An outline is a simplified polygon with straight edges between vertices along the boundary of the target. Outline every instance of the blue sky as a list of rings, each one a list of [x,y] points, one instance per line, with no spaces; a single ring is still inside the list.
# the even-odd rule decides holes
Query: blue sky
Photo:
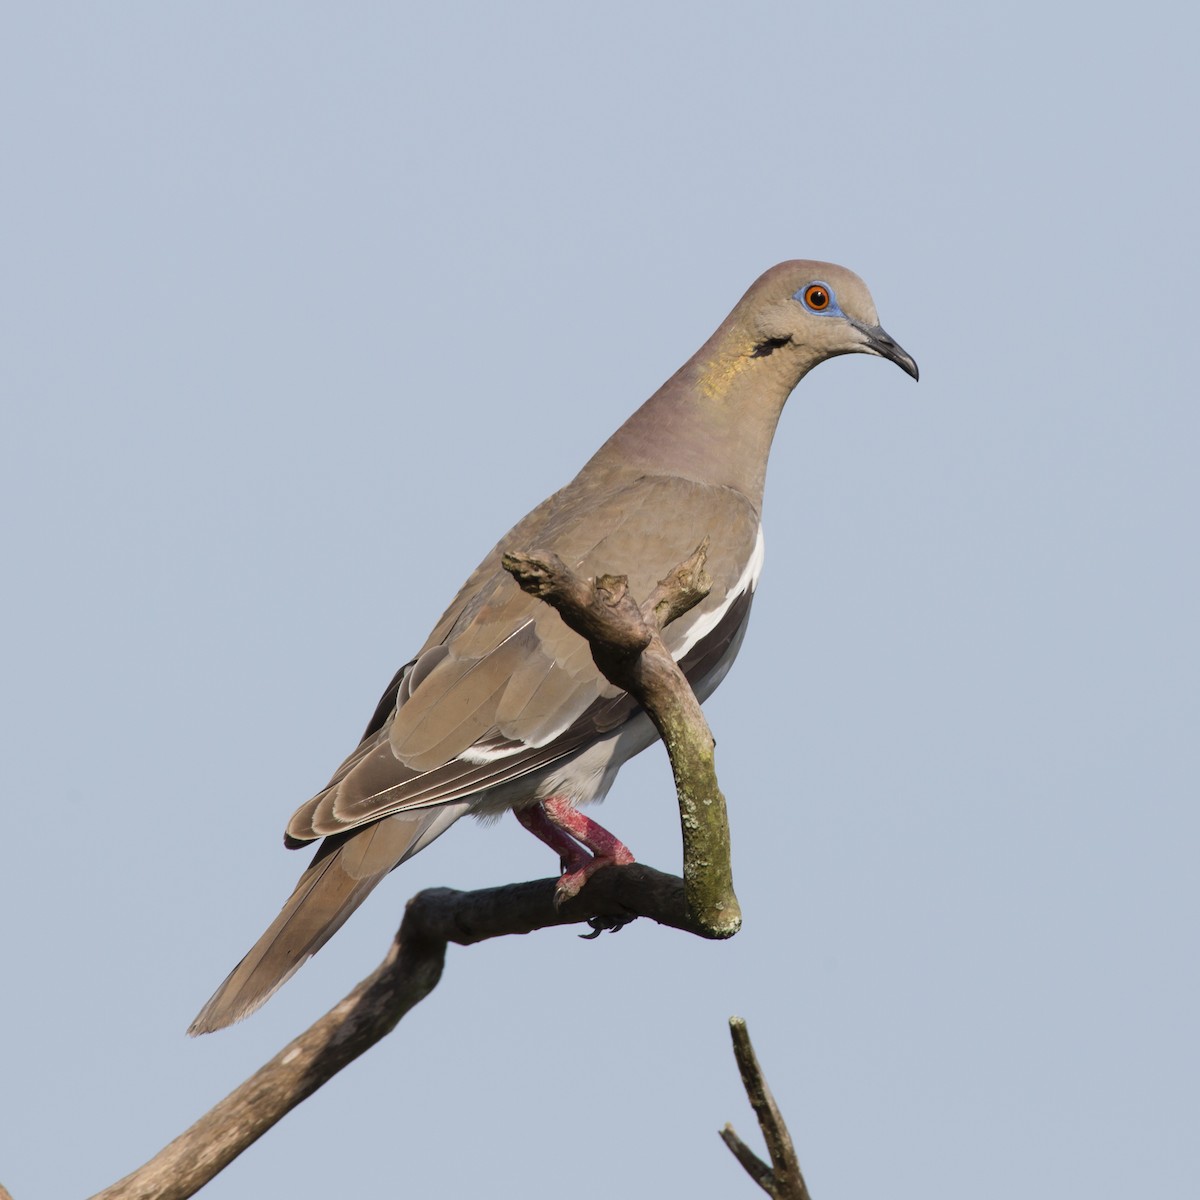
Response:
[[[295,1112],[208,1187],[206,1197],[323,1196],[394,1186],[413,1196],[754,1195],[714,1132],[727,1120],[754,1134],[728,1046],[727,1016],[745,1015],[816,1196],[1188,1195],[1200,1168],[1197,1036],[1198,433],[1192,361],[1197,197],[1192,40],[1173,6],[783,4],[444,6],[32,5],[6,15],[0,49],[0,127],[4,148],[0,477],[4,511],[4,813],[0,1177],[18,1199],[89,1194],[136,1167],[347,991],[381,959],[407,897],[424,886],[476,887],[550,874],[554,863],[516,823],[459,826],[384,883],[336,939],[249,1023],[194,1042],[182,1030],[287,895],[304,859],[281,848],[283,822],[347,753],[396,666],[408,659],[479,556],[691,354],[761,270],[786,257],[830,258],[865,277],[886,327],[921,363],[919,386],[877,359],[839,358],[803,381],[780,422],[765,501],[766,565],[742,658],[707,707],[731,819],[744,932],[719,946],[641,924],[589,943],[562,930],[451,952],[442,985],[389,1039]],[[625,769],[599,816],[651,865],[676,869],[680,839],[665,757],[656,747]]]

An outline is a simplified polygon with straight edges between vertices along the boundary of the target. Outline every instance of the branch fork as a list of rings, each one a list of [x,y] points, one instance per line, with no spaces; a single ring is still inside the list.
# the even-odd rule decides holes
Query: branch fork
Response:
[[[557,555],[547,551],[505,553],[502,563],[524,590],[557,609],[566,624],[589,641],[596,665],[611,682],[633,696],[648,713],[667,749],[676,783],[683,841],[683,879],[689,908],[710,937],[731,937],[741,926],[741,913],[733,888],[726,804],[716,779],[713,738],[703,712],[681,669],[662,642],[661,630],[705,598],[712,587],[704,568],[708,547],[707,537],[686,561],[673,568],[640,607],[629,593],[627,577],[604,575],[594,580],[582,580]]]
[[[683,834],[683,879],[636,864],[598,870],[574,898],[556,904],[554,878],[468,892],[445,888],[426,889],[412,898],[388,953],[378,968],[329,1011],[145,1165],[98,1194],[92,1200],[182,1200],[193,1195],[291,1110],[393,1029],[440,982],[447,944],[470,945],[490,938],[572,923],[614,928],[638,915],[709,939],[731,937],[740,927],[740,912],[732,886],[725,802],[716,781],[712,735],[689,685],[662,642],[660,631],[707,596],[711,584],[704,572],[707,538],[687,560],[672,570],[640,607],[629,593],[626,578],[613,576],[583,581],[551,553],[506,554],[504,564],[524,589],[555,607],[567,623],[589,641],[598,669],[642,704],[664,740],[676,780]]]
[[[767,1083],[752,1044],[745,1020],[734,1015],[729,1022],[735,1057],[746,1093],[762,1131],[770,1159],[769,1164],[760,1159],[736,1133],[731,1124],[726,1124],[719,1136],[753,1180],[775,1200],[811,1200],[788,1128]]]

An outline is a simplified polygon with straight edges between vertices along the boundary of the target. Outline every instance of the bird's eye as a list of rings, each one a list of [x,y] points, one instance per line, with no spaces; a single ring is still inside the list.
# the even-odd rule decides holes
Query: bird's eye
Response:
[[[823,312],[830,307],[831,299],[830,292],[824,284],[815,283],[808,286],[803,293],[803,301],[808,308],[815,312]]]

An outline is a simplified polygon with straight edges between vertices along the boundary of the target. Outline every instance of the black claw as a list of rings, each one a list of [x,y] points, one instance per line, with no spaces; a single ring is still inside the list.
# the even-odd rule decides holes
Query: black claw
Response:
[[[587,923],[591,929],[592,933],[577,935],[584,940],[593,940],[606,931],[616,933],[637,918],[634,914],[626,917],[602,916],[594,916],[588,919]]]

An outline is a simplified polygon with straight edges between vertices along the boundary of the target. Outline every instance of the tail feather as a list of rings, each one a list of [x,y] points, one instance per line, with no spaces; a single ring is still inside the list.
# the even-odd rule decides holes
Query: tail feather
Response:
[[[398,814],[357,830],[325,839],[278,916],[208,1001],[187,1030],[190,1036],[211,1032],[239,1021],[264,1004],[339,928],[386,874],[435,839],[468,809],[469,801],[459,804]]]

